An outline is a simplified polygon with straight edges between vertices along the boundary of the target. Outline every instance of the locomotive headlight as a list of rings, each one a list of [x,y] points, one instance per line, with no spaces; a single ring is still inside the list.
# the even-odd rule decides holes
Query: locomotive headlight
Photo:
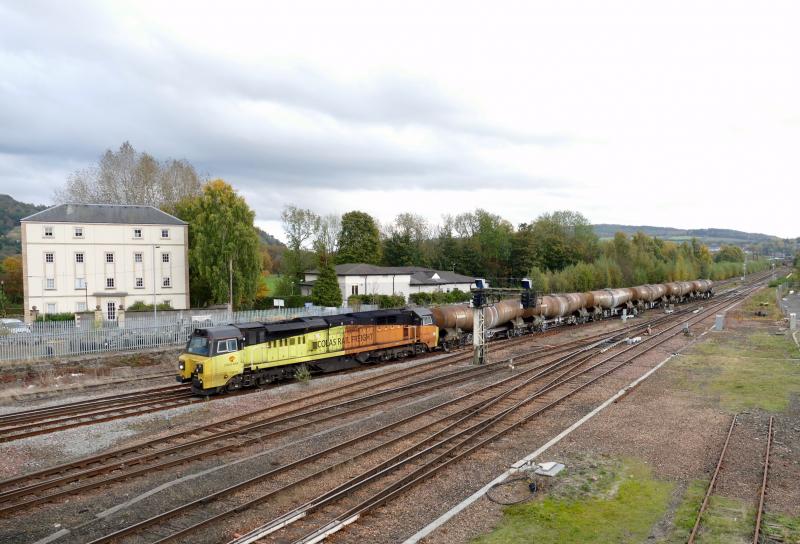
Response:
[[[180,370],[184,370],[185,369],[185,365],[183,361],[179,362],[179,368]]]

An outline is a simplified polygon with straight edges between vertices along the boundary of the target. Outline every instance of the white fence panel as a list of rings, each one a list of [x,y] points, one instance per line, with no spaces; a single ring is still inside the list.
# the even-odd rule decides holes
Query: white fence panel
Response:
[[[85,320],[77,327],[75,321],[47,322],[37,322],[30,325],[30,332],[0,334],[0,361],[25,361],[156,348],[169,348],[184,345],[192,330],[228,324],[260,321],[271,322],[299,317],[335,315],[350,312],[351,308],[308,307],[304,308],[282,308],[267,310],[256,310],[230,313],[224,310],[190,310],[179,312],[164,312],[155,316],[148,312],[127,312],[123,321],[104,321],[100,323]],[[376,305],[360,305],[359,312],[377,309]]]

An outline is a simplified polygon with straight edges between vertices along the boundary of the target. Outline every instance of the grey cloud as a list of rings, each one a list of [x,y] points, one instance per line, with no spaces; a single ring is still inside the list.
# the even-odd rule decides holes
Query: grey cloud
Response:
[[[124,33],[96,6],[25,3],[14,9],[0,5],[0,182],[4,191],[20,191],[15,185],[25,176],[33,176],[24,190],[49,198],[59,171],[63,177],[77,165],[93,162],[106,149],[129,139],[136,148],[164,157],[186,158],[213,176],[224,175],[247,191],[281,190],[285,186],[302,189],[380,189],[397,186],[456,190],[490,184],[497,187],[541,187],[556,191],[560,181],[531,178],[475,159],[477,145],[561,145],[569,142],[564,136],[530,134],[488,124],[426,81],[405,77],[377,76],[353,83],[336,82],[312,66],[296,63],[289,68],[247,66],[225,59],[198,55],[163,35],[150,34],[147,49],[125,41]],[[254,119],[240,106],[260,102],[276,104],[310,117],[319,116],[332,120],[337,129],[329,134],[279,128],[262,119]],[[435,146],[413,149],[374,133],[374,128],[392,130],[411,126],[434,134]]]

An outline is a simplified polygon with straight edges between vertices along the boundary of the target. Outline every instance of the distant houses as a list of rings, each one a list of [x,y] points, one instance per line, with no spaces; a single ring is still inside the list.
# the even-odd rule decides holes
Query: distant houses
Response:
[[[412,266],[386,267],[360,263],[338,264],[335,269],[343,301],[354,295],[400,295],[407,299],[411,294],[418,293],[449,292],[456,289],[466,292],[474,286],[475,278],[448,271],[442,271],[429,268]],[[309,296],[319,275],[319,270],[311,270],[305,273],[305,280],[300,286],[302,295]]]

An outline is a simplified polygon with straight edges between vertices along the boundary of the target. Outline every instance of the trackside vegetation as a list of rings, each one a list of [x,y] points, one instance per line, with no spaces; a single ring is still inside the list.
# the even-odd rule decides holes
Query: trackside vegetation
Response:
[[[640,543],[646,541],[653,527],[667,509],[674,484],[653,478],[647,465],[638,460],[628,459],[620,462],[604,463],[594,470],[572,475],[569,468],[555,478],[563,480],[555,483],[553,489],[543,498],[505,508],[503,519],[493,531],[474,540],[472,544],[502,544],[534,542],[568,544]]]

